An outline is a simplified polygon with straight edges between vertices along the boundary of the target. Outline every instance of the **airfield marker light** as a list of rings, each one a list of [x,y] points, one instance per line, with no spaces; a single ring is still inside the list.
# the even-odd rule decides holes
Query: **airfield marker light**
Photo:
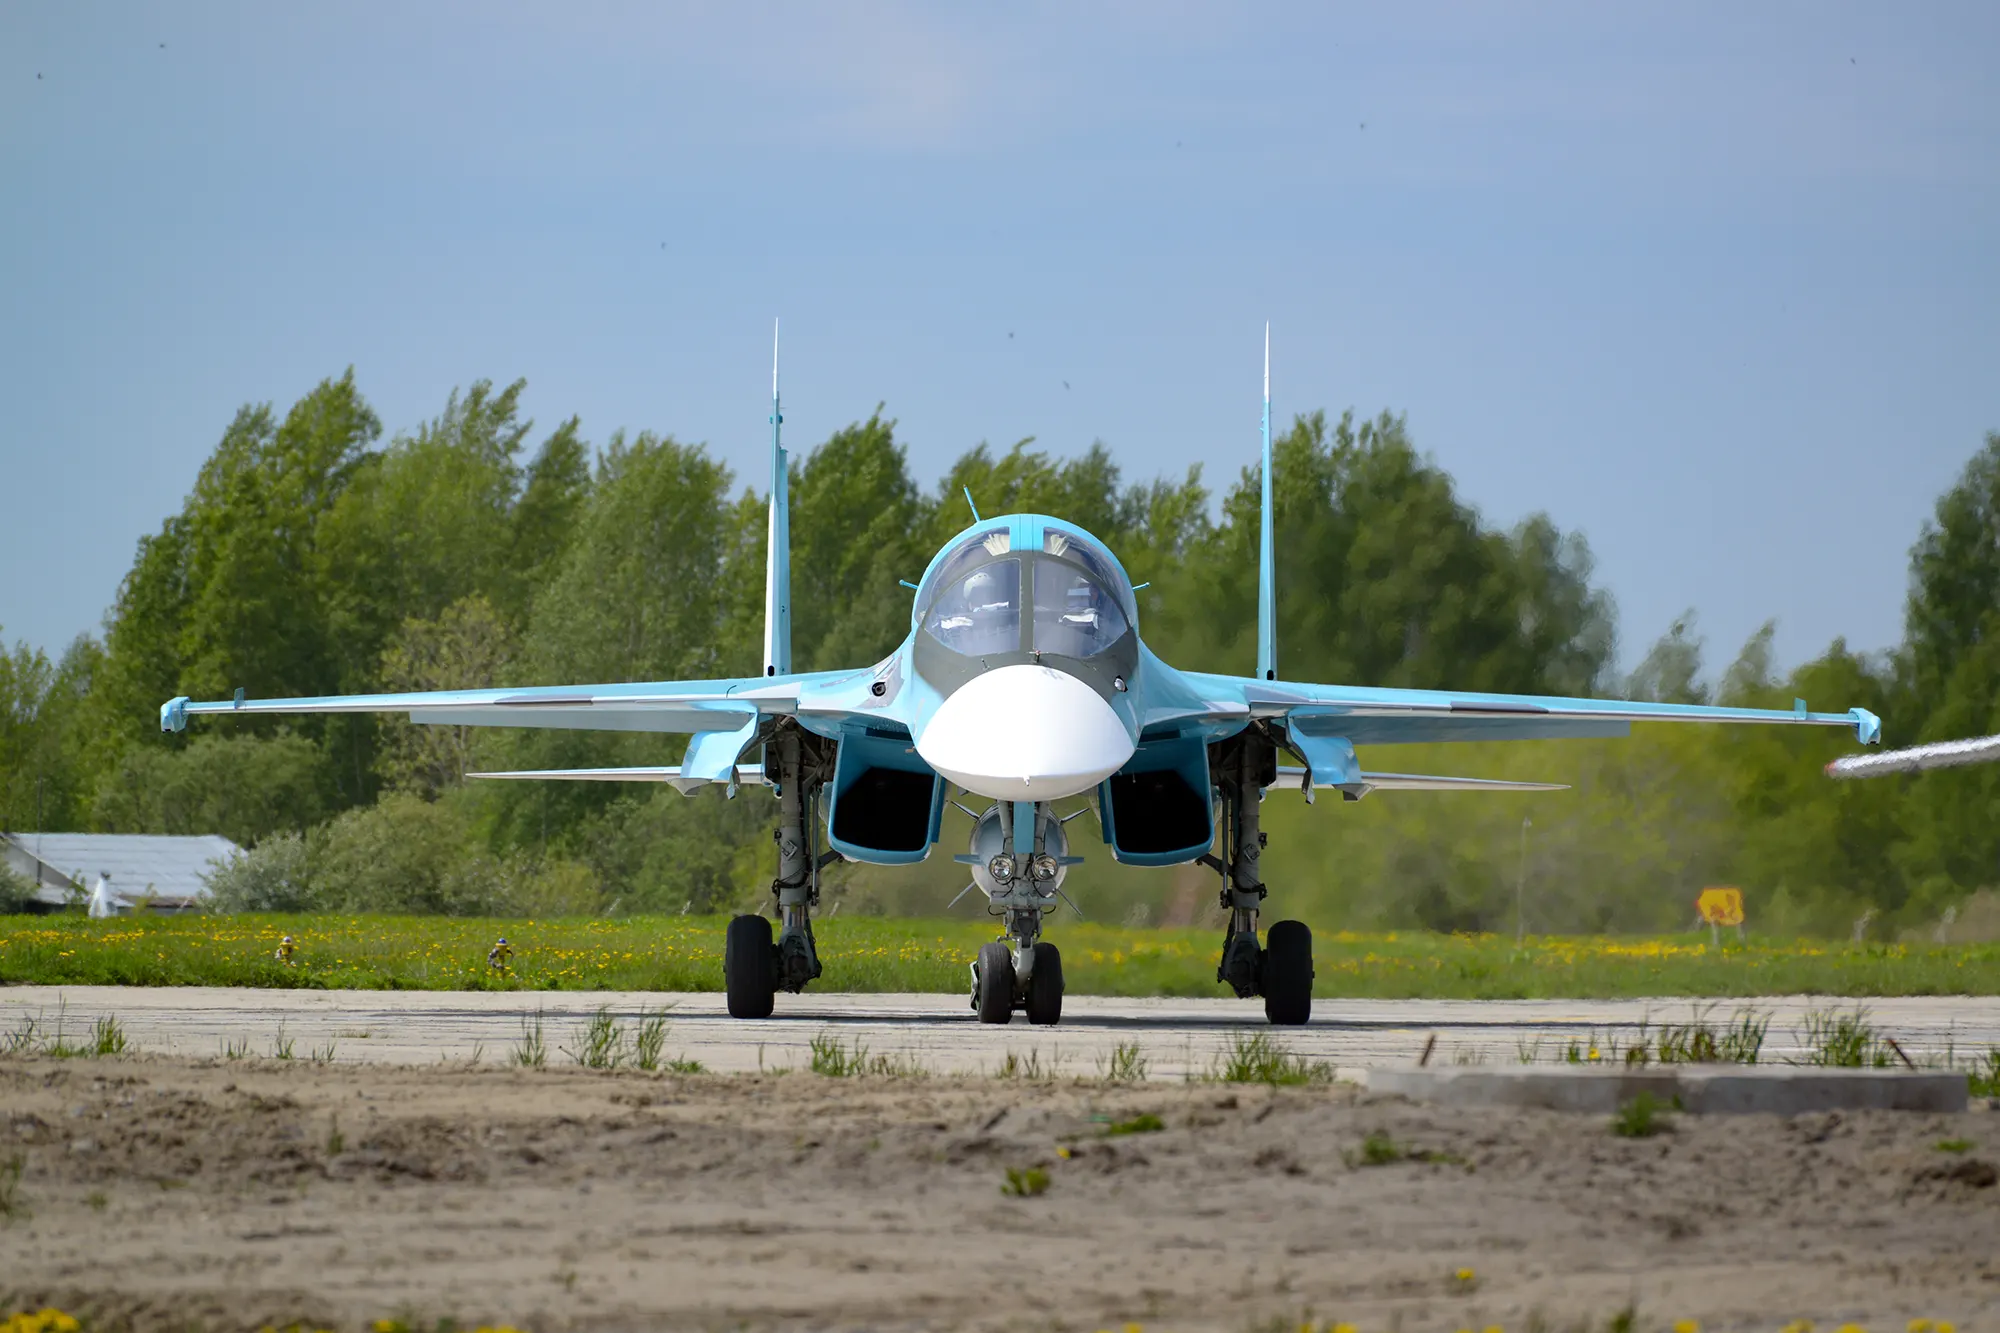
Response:
[[[987,867],[990,875],[997,881],[1005,882],[1015,877],[1016,865],[1013,857],[1007,853],[996,854],[989,861]]]

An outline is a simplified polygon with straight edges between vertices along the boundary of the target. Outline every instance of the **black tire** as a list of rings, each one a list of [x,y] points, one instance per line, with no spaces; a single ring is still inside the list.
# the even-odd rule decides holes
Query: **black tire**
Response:
[[[776,987],[776,961],[771,921],[760,915],[739,915],[732,919],[726,930],[724,964],[727,1007],[730,1016],[741,1019],[759,1019],[771,1017]]]
[[[1303,1025],[1311,1018],[1313,972],[1311,931],[1303,922],[1287,920],[1275,923],[1268,929],[1263,959],[1262,984],[1268,1021],[1275,1025]]]
[[[978,1021],[990,1024],[1006,1024],[1011,1020],[1015,982],[1015,973],[1010,949],[1004,942],[990,942],[981,947],[978,957]]]
[[[1058,1025],[1061,1015],[1064,985],[1060,953],[1054,944],[1038,943],[1035,947],[1033,964],[1026,990],[1025,1005],[1027,1017],[1031,1024],[1049,1026]]]

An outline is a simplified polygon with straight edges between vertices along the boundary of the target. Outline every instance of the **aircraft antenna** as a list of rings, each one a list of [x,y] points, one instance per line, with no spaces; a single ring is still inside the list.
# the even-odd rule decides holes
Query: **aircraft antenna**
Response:
[[[769,498],[769,519],[767,545],[766,616],[764,651],[765,673],[768,677],[792,672],[790,585],[788,460],[781,442],[782,415],[779,387],[779,324],[774,318],[772,405],[769,421],[772,426],[772,477]]]
[[[968,484],[963,488],[965,496],[972,511],[975,523],[983,521],[974,501]]]
[[[1274,530],[1269,357],[1269,322],[1265,328],[1262,423],[1261,436],[1261,509],[1259,561],[1258,646],[1257,676],[1261,679],[1273,681],[1276,677],[1275,646]]]

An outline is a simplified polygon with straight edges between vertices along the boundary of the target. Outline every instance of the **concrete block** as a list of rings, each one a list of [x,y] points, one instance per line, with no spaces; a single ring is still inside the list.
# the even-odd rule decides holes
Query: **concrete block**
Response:
[[[1837,1109],[1872,1109],[1957,1113],[1968,1109],[1968,1086],[1964,1074],[1953,1072],[1760,1066],[1651,1066],[1597,1067],[1379,1067],[1368,1071],[1368,1089],[1441,1105],[1528,1107],[1589,1114],[1608,1114],[1645,1092],[1666,1103],[1678,1097],[1682,1110],[1698,1114],[1764,1113],[1786,1115]]]

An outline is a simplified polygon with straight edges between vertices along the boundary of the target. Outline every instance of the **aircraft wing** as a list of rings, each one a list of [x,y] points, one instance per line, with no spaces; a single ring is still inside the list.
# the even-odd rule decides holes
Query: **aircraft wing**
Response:
[[[161,707],[162,730],[181,732],[190,717],[221,714],[249,715],[355,713],[402,713],[412,722],[433,725],[535,727],[595,730],[688,733],[738,729],[747,715],[797,713],[803,696],[816,695],[822,685],[854,676],[854,671],[802,675],[736,678],[680,682],[631,683],[247,700],[240,691],[234,699],[199,703],[180,696]]]
[[[1201,701],[1197,711],[1216,722],[1230,718],[1283,720],[1294,736],[1345,740],[1352,745],[1625,736],[1633,722],[1674,722],[1852,727],[1863,744],[1879,740],[1880,720],[1860,707],[1841,713],[1811,712],[1802,699],[1790,710],[1763,709],[1564,697],[1320,685],[1184,672]]]
[[[736,761],[755,740],[764,717],[808,714],[825,723],[880,711],[880,701],[870,692],[871,670],[841,671],[678,682],[626,683],[250,700],[240,690],[231,701],[198,702],[179,696],[161,707],[162,730],[183,731],[190,717],[225,714],[240,715],[359,713],[404,714],[413,724],[512,727],[692,734],[684,763],[671,770],[612,772],[608,770],[498,774],[490,776],[615,780],[667,781],[685,793],[706,782],[758,781],[762,775],[745,779]]]

